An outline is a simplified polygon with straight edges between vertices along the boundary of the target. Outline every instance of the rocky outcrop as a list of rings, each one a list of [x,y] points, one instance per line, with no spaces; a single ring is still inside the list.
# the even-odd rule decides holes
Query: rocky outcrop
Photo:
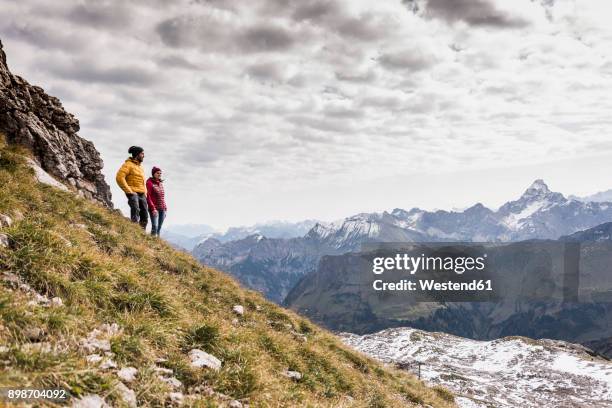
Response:
[[[110,189],[101,172],[103,163],[93,143],[78,136],[79,122],[73,115],[65,111],[59,99],[49,95],[40,87],[31,85],[24,79],[11,73],[8,68],[4,51],[0,41],[0,133],[4,134],[8,143],[22,145],[31,151],[33,157],[40,167],[83,197],[97,201],[112,208],[111,194]]]

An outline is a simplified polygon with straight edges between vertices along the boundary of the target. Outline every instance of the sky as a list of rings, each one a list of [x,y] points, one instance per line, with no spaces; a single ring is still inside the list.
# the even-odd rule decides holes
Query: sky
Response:
[[[553,190],[568,194],[584,195],[612,188],[612,30],[609,20],[612,2],[604,0],[236,0],[14,1],[0,0],[0,34],[11,70],[61,99],[66,109],[80,118],[81,136],[94,142],[104,159],[107,182],[112,186],[114,204],[125,211],[127,204],[113,177],[133,144],[145,148],[145,172],[155,165],[163,168],[171,224],[206,224],[221,228],[271,220],[338,219],[357,213],[404,208],[462,208],[480,202],[493,208],[519,196],[536,178],[543,178]]]

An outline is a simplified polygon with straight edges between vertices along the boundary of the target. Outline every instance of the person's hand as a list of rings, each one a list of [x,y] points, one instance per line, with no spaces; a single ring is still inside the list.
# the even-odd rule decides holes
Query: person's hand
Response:
[[[152,213],[153,216],[157,216],[158,215],[158,211],[157,210],[153,210]]]

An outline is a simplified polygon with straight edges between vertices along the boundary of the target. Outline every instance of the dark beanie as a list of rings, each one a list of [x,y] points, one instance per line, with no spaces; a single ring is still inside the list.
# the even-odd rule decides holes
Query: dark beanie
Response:
[[[154,166],[152,169],[151,173],[153,177],[153,175],[157,172],[162,170],[161,169],[157,167]]]
[[[132,157],[136,157],[137,156],[142,152],[145,150],[141,147],[137,146],[132,146],[128,149],[128,153],[132,155]]]

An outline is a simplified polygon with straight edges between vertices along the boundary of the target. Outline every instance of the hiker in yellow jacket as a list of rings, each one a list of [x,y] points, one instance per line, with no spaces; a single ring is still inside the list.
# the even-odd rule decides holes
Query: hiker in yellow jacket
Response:
[[[128,153],[132,156],[126,160],[117,173],[116,177],[116,181],[119,186],[125,193],[128,199],[128,203],[130,208],[130,217],[132,222],[139,223],[144,230],[148,222],[148,210],[146,196],[146,191],[144,170],[141,165],[144,159],[144,149],[138,146],[133,146],[129,148]]]

